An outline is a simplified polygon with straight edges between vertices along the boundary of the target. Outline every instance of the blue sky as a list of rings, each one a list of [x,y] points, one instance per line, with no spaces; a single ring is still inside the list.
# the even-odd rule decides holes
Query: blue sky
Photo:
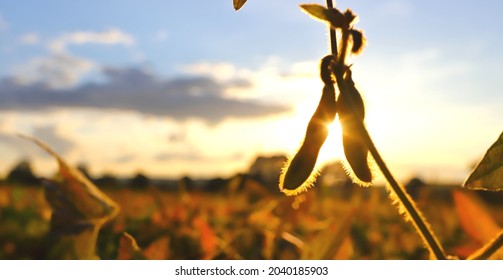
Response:
[[[311,19],[297,7],[304,1],[269,1],[249,0],[239,12],[235,13],[230,0],[212,1],[20,1],[0,2],[0,174],[5,172],[21,158],[32,158],[37,172],[49,175],[55,164],[34,147],[12,136],[15,131],[33,135],[45,141],[73,163],[86,162],[94,174],[111,172],[126,176],[139,170],[153,176],[225,176],[245,170],[257,155],[293,153],[302,139],[307,122],[317,103],[321,86],[317,71],[318,62],[327,52],[327,30],[322,23]],[[368,110],[367,125],[383,155],[400,179],[418,175],[433,180],[462,180],[468,173],[468,167],[479,159],[501,132],[503,116],[502,78],[503,68],[501,2],[445,1],[337,1],[341,10],[350,7],[361,17],[357,27],[364,30],[368,44],[362,55],[354,58],[353,75],[364,95]],[[339,135],[331,135],[323,159],[342,158]]]

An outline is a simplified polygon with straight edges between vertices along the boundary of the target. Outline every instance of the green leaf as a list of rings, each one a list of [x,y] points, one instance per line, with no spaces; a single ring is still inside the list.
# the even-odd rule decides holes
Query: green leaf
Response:
[[[247,0],[233,0],[234,9],[237,11],[245,4]]]
[[[485,190],[498,191],[503,190],[503,131],[497,140],[487,151],[483,158],[469,176],[463,185],[465,188],[476,190]]]
[[[334,8],[328,9],[323,6],[316,4],[303,4],[299,6],[307,13],[311,16],[318,20],[329,22],[332,28],[348,28],[348,24],[345,16],[338,10]]]

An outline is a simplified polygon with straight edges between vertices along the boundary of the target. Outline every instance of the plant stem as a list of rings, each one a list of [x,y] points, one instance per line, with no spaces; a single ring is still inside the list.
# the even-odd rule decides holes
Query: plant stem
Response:
[[[337,42],[336,33],[335,29],[334,29],[329,26],[330,41],[331,53],[335,56],[337,56]],[[327,0],[327,6],[329,9],[333,8],[333,1],[331,0]]]
[[[358,124],[360,126],[359,131],[361,131],[362,140],[367,146],[376,163],[391,187],[392,190],[396,195],[398,199],[403,206],[408,217],[410,217],[413,224],[422,238],[429,250],[435,257],[437,259],[448,259],[441,245],[435,236],[417,207],[411,198],[407,194],[405,190],[395,179],[386,165],[376,147],[363,122],[363,121]],[[337,58],[338,63],[334,70],[337,84],[339,88],[340,94],[348,94],[345,85],[343,77],[345,69],[345,60],[347,44],[349,33],[343,30],[342,47],[341,52]],[[332,54],[337,55],[337,43],[334,29],[330,28],[330,42]],[[350,108],[355,108],[351,98],[347,98]],[[332,0],[327,0],[327,7],[332,9],[333,5]]]
[[[488,243],[483,247],[477,251],[472,255],[468,257],[468,260],[485,260],[492,256],[497,250],[503,246],[503,230],[501,230],[495,238]]]
[[[366,128],[362,122],[362,132],[363,140],[368,147],[371,154],[382,173],[390,185],[393,191],[404,207],[413,224],[431,252],[435,255],[436,259],[448,259],[441,245],[435,236],[417,207],[411,198],[406,193],[402,185],[398,184],[383,160],[371,138]]]
[[[417,207],[414,202],[406,192],[402,185],[397,182],[391,172],[386,165],[383,159],[377,149],[363,122],[358,122],[359,130],[363,141],[368,148],[370,153],[393,191],[404,208],[406,215],[410,218],[412,223],[425,243],[429,250],[435,257],[436,259],[443,260],[448,259],[441,245],[428,225],[420,211]],[[348,94],[343,79],[343,70],[338,67],[335,70],[335,75],[337,80],[337,84],[341,93],[339,94]],[[349,107],[354,109],[354,106],[351,98],[347,98]]]

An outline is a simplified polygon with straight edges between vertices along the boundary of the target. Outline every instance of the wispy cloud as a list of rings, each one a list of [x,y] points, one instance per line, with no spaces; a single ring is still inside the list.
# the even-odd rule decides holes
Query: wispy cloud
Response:
[[[22,44],[30,45],[39,43],[40,42],[40,38],[38,34],[33,32],[29,33],[27,33],[23,35],[19,38],[19,42]]]
[[[112,45],[116,44],[125,45],[131,45],[135,42],[134,38],[130,35],[119,29],[113,28],[102,32],[84,31],[78,31],[65,34],[51,41],[48,46],[52,51],[57,52],[61,52],[66,50],[67,45],[72,44],[103,44]]]
[[[216,80],[221,81],[239,80],[249,76],[250,71],[243,69],[238,69],[234,64],[226,62],[213,63],[207,62],[201,62],[197,63],[186,65],[181,69],[188,74],[207,76],[211,77]]]
[[[51,88],[63,88],[72,86],[81,80],[82,76],[95,69],[97,65],[92,61],[84,58],[80,58],[66,53],[58,53],[45,57],[41,57],[32,59],[26,64],[16,67],[13,76],[6,80],[13,80],[18,87],[28,86],[34,84],[42,84]]]
[[[47,143],[51,143],[51,147],[56,151],[61,154],[65,154],[74,147],[74,143],[60,135],[59,134],[55,125],[42,125],[34,127],[32,135],[37,138]]]
[[[169,37],[169,33],[168,31],[164,29],[161,29],[156,32],[154,37],[155,41],[160,42],[166,41]]]
[[[8,23],[4,18],[1,13],[0,15],[0,31],[4,31],[8,29],[9,28],[9,24]]]
[[[112,28],[102,32],[84,31],[78,31],[64,34],[54,39],[50,40],[47,46],[50,52],[47,56],[36,57],[23,64],[14,67],[12,76],[3,80],[10,80],[19,85],[27,86],[37,84],[47,86],[53,89],[71,87],[79,84],[86,75],[94,70],[99,69],[100,63],[87,58],[80,57],[73,54],[67,50],[67,46],[71,44],[94,44],[117,45],[124,45],[128,46],[134,44],[135,40],[132,36],[116,28]],[[36,44],[41,41],[40,36],[35,32],[23,34],[19,39],[20,44]]]

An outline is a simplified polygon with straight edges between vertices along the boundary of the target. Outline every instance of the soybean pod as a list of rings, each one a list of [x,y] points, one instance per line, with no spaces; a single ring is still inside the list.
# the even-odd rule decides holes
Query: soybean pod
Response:
[[[368,148],[364,143],[362,139],[363,130],[363,121],[365,117],[365,110],[363,100],[352,79],[352,74],[349,68],[346,71],[344,79],[344,92],[340,94],[337,103],[340,123],[342,128],[344,153],[351,169],[356,177],[357,178],[352,178],[355,183],[362,185],[369,185],[373,178],[371,170],[368,161]]]
[[[309,121],[303,143],[293,158],[289,159],[282,171],[280,178],[280,190],[287,195],[294,195],[306,190],[313,185],[318,174],[315,168],[319,152],[328,135],[328,125],[334,121],[337,112],[334,83],[332,76],[332,64],[334,60],[334,56],[328,55],[321,60],[320,67],[320,75],[324,85],[320,101],[316,110]]]

